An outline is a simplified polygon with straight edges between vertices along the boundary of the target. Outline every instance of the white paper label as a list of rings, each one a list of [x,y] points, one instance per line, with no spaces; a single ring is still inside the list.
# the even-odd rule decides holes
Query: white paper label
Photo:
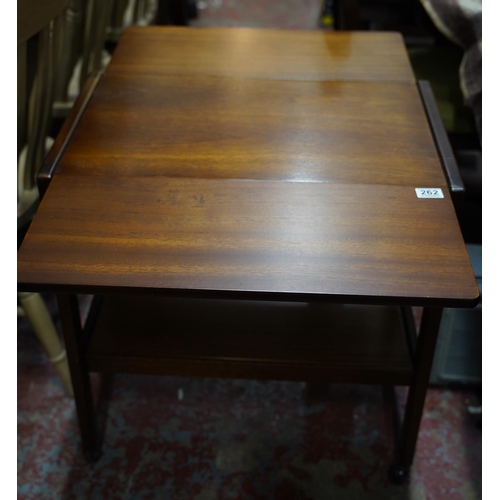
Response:
[[[444,198],[444,196],[441,188],[415,188],[416,194],[418,198]]]

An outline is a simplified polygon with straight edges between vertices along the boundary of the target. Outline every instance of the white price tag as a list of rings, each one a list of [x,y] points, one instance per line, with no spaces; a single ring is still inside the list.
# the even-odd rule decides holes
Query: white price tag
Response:
[[[418,198],[444,198],[444,196],[441,188],[415,188],[416,194]]]

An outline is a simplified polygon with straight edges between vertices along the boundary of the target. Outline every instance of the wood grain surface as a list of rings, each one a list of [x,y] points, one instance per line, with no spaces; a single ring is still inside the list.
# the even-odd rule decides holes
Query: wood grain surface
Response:
[[[393,81],[414,83],[414,77],[401,35],[397,33],[337,32],[240,28],[130,27],[123,34],[107,72],[117,72],[166,75],[190,75],[223,76],[288,80]]]
[[[22,287],[94,293],[100,291],[142,291],[159,293],[240,296],[255,298],[349,301],[422,305],[475,305],[478,292],[426,118],[400,36],[392,33],[335,33],[238,29],[161,28],[127,29],[65,153],[18,256],[18,280]],[[415,187],[443,187],[445,199],[417,200]]]
[[[111,73],[103,78],[62,161],[59,172],[83,175],[116,175],[293,180],[335,181],[357,183],[397,184],[420,186],[447,186],[417,88],[413,85],[394,83],[254,80],[223,77],[162,76]]]
[[[243,296],[285,298],[326,298],[333,301],[457,305],[475,305],[478,291],[449,194],[443,199],[418,199],[414,187],[321,183],[187,179],[152,177],[98,177],[61,175],[54,178],[18,254],[18,281],[33,290],[45,285],[60,290],[138,290],[174,293],[204,292],[208,295],[224,293]]]

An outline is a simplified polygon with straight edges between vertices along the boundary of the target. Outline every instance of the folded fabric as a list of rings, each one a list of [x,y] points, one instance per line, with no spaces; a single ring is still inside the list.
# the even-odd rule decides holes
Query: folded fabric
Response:
[[[449,39],[464,49],[464,55],[460,67],[460,85],[467,105],[471,107],[473,111],[478,132],[481,138],[482,126],[482,0],[420,0],[436,27]]]

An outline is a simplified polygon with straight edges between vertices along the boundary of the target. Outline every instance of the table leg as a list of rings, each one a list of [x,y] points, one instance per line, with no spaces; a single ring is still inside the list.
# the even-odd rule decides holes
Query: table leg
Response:
[[[407,400],[397,451],[396,462],[390,467],[389,476],[394,483],[400,483],[406,480],[413,460],[426,393],[429,378],[432,365],[442,312],[442,308],[424,308],[416,348],[412,381]]]
[[[77,296],[59,294],[58,299],[59,309],[62,327],[62,331],[64,336],[71,376],[78,419],[81,433],[83,449],[86,459],[93,462],[99,459],[102,452],[101,447],[102,441],[99,435],[89,374],[85,358],[85,351],[83,331],[81,324],[80,313]]]
[[[163,25],[188,26],[188,9],[187,0],[160,0],[158,3],[158,7],[157,24]]]

